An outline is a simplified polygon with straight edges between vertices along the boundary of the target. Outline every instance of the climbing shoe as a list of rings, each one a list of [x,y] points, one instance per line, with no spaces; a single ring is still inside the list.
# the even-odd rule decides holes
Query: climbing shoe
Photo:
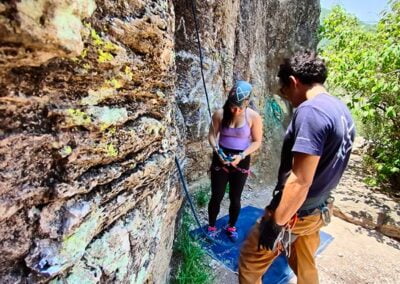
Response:
[[[214,226],[208,226],[207,235],[211,238],[216,238],[216,237],[218,233],[217,228]]]
[[[224,229],[227,235],[232,242],[236,242],[238,239],[238,235],[236,227],[227,225],[224,228]]]

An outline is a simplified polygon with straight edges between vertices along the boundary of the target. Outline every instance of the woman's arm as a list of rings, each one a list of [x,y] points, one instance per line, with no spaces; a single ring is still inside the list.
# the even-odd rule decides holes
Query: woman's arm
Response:
[[[259,149],[261,145],[262,141],[263,132],[262,127],[262,119],[260,115],[256,112],[253,112],[251,129],[252,143],[250,144],[248,148],[243,151],[243,155],[245,156],[249,155]]]
[[[220,130],[221,120],[221,110],[218,110],[213,114],[212,119],[212,123],[210,123],[210,125],[208,137],[209,142],[212,148],[216,151],[218,150],[218,139]]]

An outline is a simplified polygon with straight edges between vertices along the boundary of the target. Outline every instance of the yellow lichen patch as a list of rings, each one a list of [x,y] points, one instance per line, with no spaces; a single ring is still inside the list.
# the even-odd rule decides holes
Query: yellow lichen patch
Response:
[[[133,73],[131,69],[126,65],[125,68],[117,73],[115,77],[111,78],[112,79],[105,80],[101,87],[97,90],[89,90],[87,97],[81,99],[81,104],[86,105],[95,105],[106,99],[115,95],[117,95],[117,90],[125,86],[126,83],[132,80]],[[85,66],[84,64],[84,68],[88,68],[91,66]]]
[[[122,80],[119,80],[115,78],[110,79],[112,80],[106,80],[105,84],[108,86],[110,86],[112,88],[118,89],[122,87],[123,87],[124,83]]]
[[[120,50],[120,47],[112,42],[106,38],[104,38],[92,27],[90,23],[85,23],[84,25],[86,28],[84,33],[83,33],[86,38],[86,42],[90,45],[88,47],[84,48],[81,54],[77,57],[72,60],[76,62],[82,60],[86,58],[89,52],[97,54],[97,61],[100,63],[104,63],[112,61],[114,58],[113,52]],[[89,68],[84,68],[87,69]]]
[[[62,157],[64,158],[68,156],[72,153],[72,149],[71,146],[67,145],[68,146],[64,146],[59,152],[61,156]]]
[[[100,46],[104,44],[104,42],[101,38],[93,28],[89,27],[90,29],[90,35],[92,42],[95,46]]]
[[[99,63],[104,63],[110,61],[114,58],[112,54],[108,52],[104,52],[103,50],[99,49],[98,52],[98,59],[97,59]]]
[[[78,109],[67,109],[66,112],[66,118],[65,118],[67,125],[72,126],[87,126],[91,123],[91,119],[90,116],[85,113],[85,112]]]
[[[129,80],[132,80],[133,74],[133,73],[130,67],[129,66],[125,66],[124,73]]]
[[[112,144],[110,143],[106,145],[106,155],[110,157],[114,157],[118,156],[118,149]]]

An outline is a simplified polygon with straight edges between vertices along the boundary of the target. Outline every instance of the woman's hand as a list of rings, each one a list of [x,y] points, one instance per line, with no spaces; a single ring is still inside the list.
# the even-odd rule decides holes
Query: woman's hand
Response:
[[[225,165],[229,165],[231,163],[225,159],[226,157],[226,156],[224,157],[225,154],[222,152],[224,151],[222,151],[216,147],[215,146],[214,150],[218,156],[219,159],[221,163]]]
[[[232,163],[231,161],[230,164],[234,167],[236,167],[242,159],[242,156],[240,155],[235,155],[232,157],[233,159]]]

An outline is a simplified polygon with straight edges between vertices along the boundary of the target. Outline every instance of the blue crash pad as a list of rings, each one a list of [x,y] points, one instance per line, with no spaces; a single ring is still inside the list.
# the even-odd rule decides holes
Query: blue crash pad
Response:
[[[199,228],[190,232],[191,235],[196,238],[205,251],[212,257],[226,266],[230,270],[234,272],[238,272],[238,261],[240,248],[251,228],[254,225],[258,218],[262,216],[264,210],[250,206],[242,208],[236,225],[238,229],[238,241],[234,243],[229,240],[225,233],[221,228],[227,224],[229,216],[225,216],[217,220],[216,226],[220,229],[220,231],[214,243],[207,241]],[[293,275],[293,273],[289,266],[285,255],[281,254],[279,257],[278,256],[263,277],[263,283],[274,284],[282,284],[287,283]],[[330,235],[321,231],[320,235],[321,241],[317,254],[321,253],[334,238]],[[202,229],[207,230],[207,225]]]

